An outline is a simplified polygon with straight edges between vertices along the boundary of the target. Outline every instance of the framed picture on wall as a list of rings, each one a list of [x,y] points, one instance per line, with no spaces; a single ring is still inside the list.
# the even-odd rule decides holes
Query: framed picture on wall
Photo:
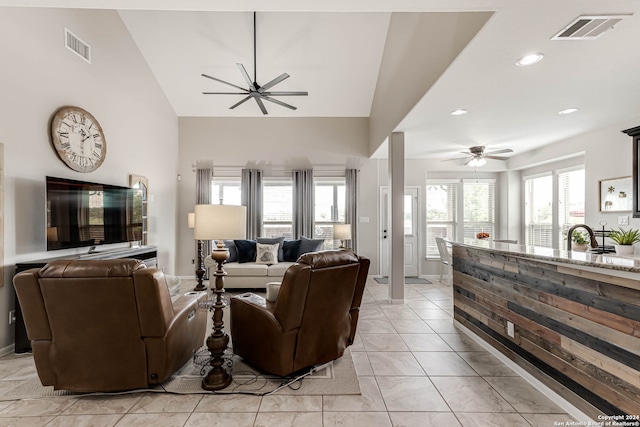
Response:
[[[600,211],[605,212],[614,212],[631,211],[633,207],[632,199],[633,200],[632,194],[633,189],[631,176],[611,179],[600,180]]]

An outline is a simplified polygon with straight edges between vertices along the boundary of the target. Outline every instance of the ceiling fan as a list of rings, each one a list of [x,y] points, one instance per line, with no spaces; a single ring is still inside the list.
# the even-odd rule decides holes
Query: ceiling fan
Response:
[[[236,63],[239,70],[248,86],[248,90],[239,86],[211,76],[204,74],[202,76],[225,84],[241,90],[243,92],[202,92],[206,95],[245,95],[245,98],[234,104],[229,109],[233,109],[253,98],[256,102],[264,115],[269,114],[262,100],[271,102],[293,110],[298,108],[274,98],[274,96],[307,96],[309,92],[303,91],[269,91],[269,89],[291,76],[286,73],[284,73],[265,84],[261,86],[257,83],[256,60],[256,12],[253,13],[254,71],[253,82],[250,78],[244,66],[240,63]]]
[[[473,146],[475,147],[470,147],[468,151],[460,152],[465,155],[466,153],[467,157],[461,157],[446,159],[441,161],[448,161],[455,160],[466,159],[463,165],[467,165],[473,167],[477,167],[482,166],[486,163],[486,159],[503,160],[507,160],[509,157],[496,156],[496,154],[510,153],[514,151],[511,149],[503,149],[495,151],[485,153],[485,146]]]

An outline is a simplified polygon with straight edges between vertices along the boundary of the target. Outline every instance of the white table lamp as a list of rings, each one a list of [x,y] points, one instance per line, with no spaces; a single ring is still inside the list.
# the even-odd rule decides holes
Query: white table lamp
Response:
[[[346,240],[352,240],[351,224],[333,224],[333,238],[341,241],[340,249],[346,248],[344,244]]]

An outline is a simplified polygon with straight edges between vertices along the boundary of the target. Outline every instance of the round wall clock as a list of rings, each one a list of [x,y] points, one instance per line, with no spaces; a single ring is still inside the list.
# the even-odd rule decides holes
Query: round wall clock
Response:
[[[106,154],[106,142],[102,128],[93,115],[80,107],[69,106],[61,108],[55,112],[51,125],[51,136],[52,142],[60,159],[70,168],[79,172],[90,172],[96,170],[104,161]]]

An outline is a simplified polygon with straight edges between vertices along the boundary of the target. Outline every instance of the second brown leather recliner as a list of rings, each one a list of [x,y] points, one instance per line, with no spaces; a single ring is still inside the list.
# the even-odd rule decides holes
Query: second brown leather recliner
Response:
[[[331,361],[341,357],[348,346],[352,344],[355,336],[359,312],[370,262],[367,258],[359,257],[347,249],[304,254],[299,258],[298,263],[290,267],[285,274],[276,302],[272,303],[261,297],[250,293],[231,298],[231,333],[234,352],[255,367],[280,376],[285,376],[305,368]]]

